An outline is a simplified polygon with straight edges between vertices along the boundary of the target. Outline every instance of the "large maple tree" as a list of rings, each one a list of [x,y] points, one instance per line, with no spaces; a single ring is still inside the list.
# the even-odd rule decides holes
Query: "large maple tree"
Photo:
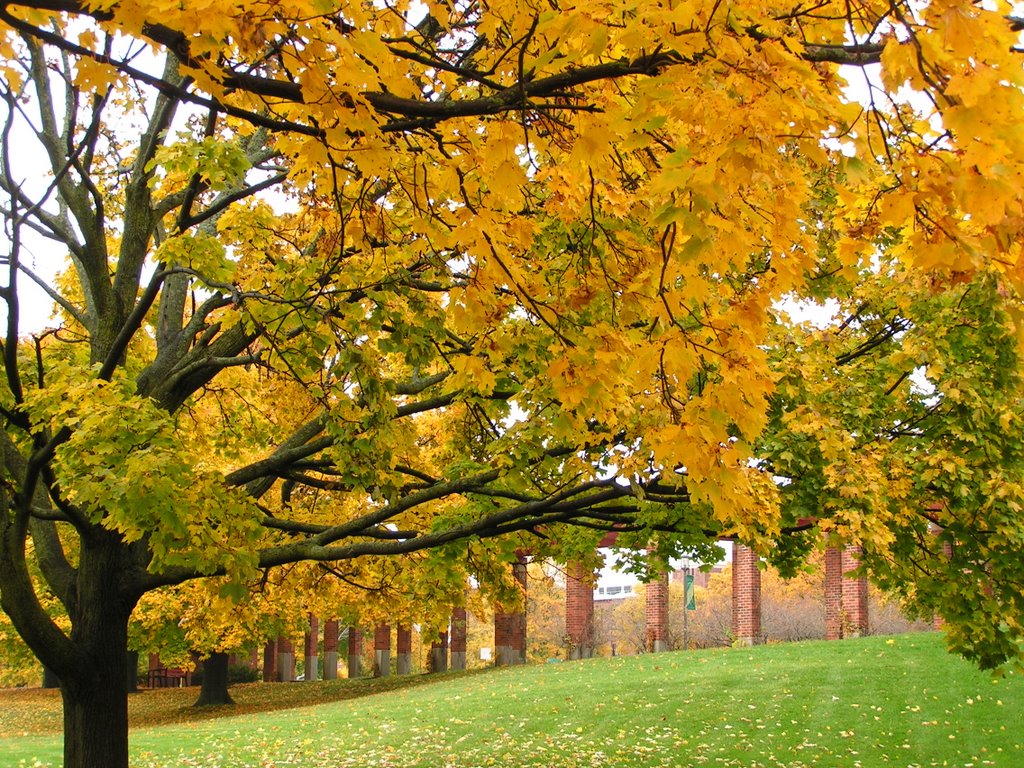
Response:
[[[224,577],[226,597],[260,570],[305,560],[339,563],[426,550],[489,567],[479,541],[499,537],[487,554],[524,548],[583,555],[604,529],[690,548],[730,535],[768,551],[806,516],[867,548],[866,561],[895,585],[913,591],[912,546],[926,547],[929,522],[955,545],[975,534],[1005,555],[1017,540],[1015,443],[997,451],[967,448],[1016,423],[1022,140],[1018,24],[1005,3],[777,2],[408,3],[288,2],[246,6],[229,2],[0,2],[4,118],[1,177],[7,253],[0,597],[17,631],[62,682],[67,767],[127,766],[125,651],[129,616],[144,593],[204,576]],[[1017,566],[976,545],[967,560],[933,557],[928,568],[959,574],[920,593],[965,629],[999,624],[977,655],[992,664],[1019,653],[1021,601],[978,575],[1018,578]],[[940,376],[926,345],[869,366],[920,327],[958,328],[963,307],[975,307],[986,331],[942,347],[945,372],[997,338],[999,358],[976,366],[969,391]],[[855,318],[838,326],[847,349],[779,326],[778,300],[835,297]],[[37,282],[60,308],[60,328],[28,338],[19,326],[26,282]],[[34,568],[70,617],[70,633],[53,623],[33,585]],[[913,452],[921,477],[896,448],[928,433],[948,456]],[[890,428],[927,412],[947,419],[929,432]],[[972,416],[997,382],[1000,416],[986,421]],[[955,585],[973,588],[972,611],[940,597]],[[882,304],[911,283],[919,304]],[[932,371],[925,398],[912,388],[916,371]],[[971,470],[975,486],[946,482]],[[968,285],[987,286],[947,306]],[[898,386],[879,373],[899,369]]]

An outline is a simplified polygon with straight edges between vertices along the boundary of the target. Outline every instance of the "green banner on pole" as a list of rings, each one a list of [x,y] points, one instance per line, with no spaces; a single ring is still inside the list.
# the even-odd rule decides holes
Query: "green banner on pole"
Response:
[[[685,598],[685,610],[695,610],[694,577],[692,574],[684,574]]]

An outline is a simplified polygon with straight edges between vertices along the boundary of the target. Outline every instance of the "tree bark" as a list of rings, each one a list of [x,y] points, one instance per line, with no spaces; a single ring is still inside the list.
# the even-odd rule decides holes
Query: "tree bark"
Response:
[[[87,661],[60,671],[61,689],[64,707],[64,768],[128,768],[128,621],[136,600],[126,592],[124,585],[132,568],[129,553],[118,535],[108,531],[94,531],[83,537],[76,583],[76,599],[69,608],[72,621],[71,641]]]
[[[125,665],[123,658],[120,663],[104,664],[105,669],[96,668],[94,675],[82,675],[93,680],[62,680],[64,719],[64,768],[94,768],[101,766],[112,768],[128,768],[128,740],[127,695],[124,678]],[[121,678],[119,684],[115,677]]]
[[[203,673],[202,684],[199,696],[194,706],[214,706],[235,704],[229,693],[229,654],[221,652],[211,654],[203,663]]]
[[[43,665],[42,670],[42,688],[47,689],[56,689],[60,687],[60,682],[58,676],[47,666]]]
[[[0,531],[5,547],[0,556],[0,592],[4,609],[38,658],[59,678],[64,710],[64,768],[128,768],[128,619],[138,597],[124,587],[135,567],[118,534],[93,529],[83,539],[70,602],[67,606],[72,628],[70,637],[55,626],[39,604],[25,569],[23,550],[11,545],[18,532],[0,516]]]
[[[132,650],[127,651],[127,671],[126,689],[128,693],[139,693],[138,682],[138,669],[139,655],[138,651]]]
[[[120,617],[110,616],[96,630],[83,633],[78,639],[90,658],[90,665],[60,678],[64,712],[64,768],[128,768],[128,720],[127,697],[128,688],[127,615]],[[114,614],[112,610],[101,610],[96,613]]]

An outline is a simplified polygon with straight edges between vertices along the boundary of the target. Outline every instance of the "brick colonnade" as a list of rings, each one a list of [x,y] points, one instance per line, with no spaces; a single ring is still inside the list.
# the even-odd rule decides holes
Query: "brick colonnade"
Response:
[[[390,624],[380,624],[375,628],[374,635],[374,650],[373,673],[374,677],[386,677],[390,676],[391,668],[391,628]]]
[[[276,638],[267,641],[264,646],[263,653],[263,671],[262,678],[263,682],[272,682],[276,681],[277,660],[277,643]]]
[[[448,671],[448,632],[441,632],[436,640],[431,643],[429,662],[429,671],[435,673]]]
[[[867,578],[847,575],[858,566],[860,548],[850,546],[844,550],[829,547],[825,553],[825,582],[826,638],[858,637],[868,632]],[[733,552],[732,585],[732,631],[736,644],[752,645],[762,641],[759,557],[749,548],[736,542]],[[566,617],[567,655],[569,659],[587,658],[593,655],[594,574],[576,561],[567,567],[566,590]],[[525,607],[507,612],[498,607],[494,619],[495,666],[525,663],[527,629]],[[466,669],[466,608],[455,608],[452,613],[450,630],[431,646],[429,664],[432,671]],[[646,592],[647,649],[654,652],[669,649],[668,573],[648,585]],[[268,642],[264,650],[263,681],[294,679],[294,652],[290,639],[281,637]],[[384,676],[390,673],[391,626],[383,623],[374,632],[374,673]],[[324,622],[324,679],[337,678],[338,621]],[[397,626],[396,674],[409,674],[412,670],[411,629],[407,626]],[[348,636],[349,677],[361,676],[363,639],[360,629],[350,626]],[[306,680],[316,680],[318,618],[310,616],[310,631],[306,636]],[[525,606],[527,583],[526,559],[522,556],[511,566]]]
[[[295,654],[292,639],[282,636],[270,640],[264,645],[262,678],[264,682],[289,682],[295,680]],[[338,620],[333,619],[323,622],[323,680],[338,679],[340,627]],[[319,676],[319,633],[320,623],[317,617],[310,615],[310,629],[304,635],[305,681],[316,681]],[[362,633],[357,627],[348,627],[348,659],[349,677],[360,677],[363,672],[361,659],[364,641]]]
[[[854,577],[847,575],[859,565],[860,547],[851,546],[841,550],[834,547],[827,547],[825,554],[825,581],[826,639],[833,640],[861,636],[867,633],[869,628],[868,613],[868,582],[865,576]]]
[[[323,632],[324,680],[332,680],[337,679],[338,673],[338,649],[340,630],[339,622],[335,618],[325,622]]]
[[[353,626],[349,626],[348,631],[348,678],[354,678],[362,676],[363,633],[358,627]]]
[[[277,674],[275,679],[279,682],[292,682],[295,678],[295,657],[294,646],[290,638],[279,636],[277,639]]]
[[[565,611],[567,654],[568,659],[590,658],[593,654],[594,582],[594,574],[580,562],[570,562],[566,570],[566,607]]]
[[[320,628],[322,625],[323,680],[337,679],[339,670],[340,623],[335,618],[322,622],[311,614],[309,618],[309,628],[304,637],[306,681],[317,680],[319,671]],[[433,644],[428,664],[433,671],[466,670],[467,626],[467,613],[465,607],[452,609],[450,632],[443,632],[440,641]],[[295,680],[295,648],[290,638],[280,636],[269,640],[263,647],[262,672],[263,682],[286,682]],[[373,638],[374,646],[373,675],[388,676],[392,671],[391,648],[391,624],[382,624],[375,627]],[[396,649],[394,674],[409,675],[413,671],[412,626],[399,624],[396,628]],[[361,677],[365,672],[362,659],[365,641],[362,629],[351,625],[347,631],[347,654],[349,678]],[[525,614],[515,614],[513,624],[525,631]],[[257,652],[253,651],[253,667],[257,668]],[[516,578],[524,577],[524,573],[517,569]],[[518,644],[525,650],[525,641]]]
[[[842,555],[840,549],[833,547],[827,547],[824,554],[825,564],[825,577],[824,598],[826,619],[825,640],[837,640],[843,638],[843,596]]]
[[[668,573],[664,573],[647,584],[645,592],[646,642],[646,649],[650,652],[661,652],[669,650],[669,607],[668,603],[669,585]]]
[[[411,673],[412,669],[412,628],[408,625],[399,624],[396,631],[396,674],[401,675],[406,675]]]
[[[859,566],[860,560],[861,548],[857,546],[852,546],[844,549],[842,553],[843,585],[844,637],[859,637],[867,634],[869,628],[868,621],[868,581],[866,576],[853,577],[848,574]]]
[[[849,548],[845,551],[831,548],[826,551],[826,636],[832,639],[857,636],[867,631],[867,579],[845,575],[857,566],[858,548]],[[752,645],[762,641],[759,557],[749,548],[736,542],[733,552],[732,625],[736,644]],[[568,564],[566,575],[566,638],[568,659],[588,658],[593,655],[594,575],[578,562]],[[521,592],[521,606],[511,611],[497,607],[494,619],[495,666],[525,663],[527,628],[525,608],[527,585],[526,556],[521,554],[512,566],[514,578]],[[431,671],[466,668],[466,608],[457,608],[452,611],[450,630],[431,646],[428,662]],[[648,585],[646,595],[647,651],[661,651],[669,649],[668,573]],[[290,641],[280,638],[267,644],[265,652],[264,679],[293,679],[294,661]],[[374,673],[382,676],[390,673],[391,625],[380,625],[374,633]],[[331,679],[337,675],[337,621],[327,621],[324,626],[324,678]],[[398,625],[396,674],[409,674],[412,670],[411,628]],[[349,627],[349,677],[358,677],[363,673],[361,660],[363,639],[359,628]],[[311,616],[311,632],[307,637],[307,670],[315,663],[315,634],[316,618]]]
[[[732,570],[732,631],[735,644],[750,645],[760,643],[762,639],[761,622],[761,588],[760,571],[758,566],[759,558],[755,552],[748,547],[737,542],[733,545]]]
[[[525,557],[520,556],[513,566],[513,574],[521,595],[520,607],[510,612],[500,606],[495,609],[494,626],[495,666],[522,664],[526,662],[526,608],[527,570]]]
[[[319,679],[319,623],[318,618],[311,613],[308,618],[310,627],[305,634],[304,641],[304,676],[306,681],[315,681]]]

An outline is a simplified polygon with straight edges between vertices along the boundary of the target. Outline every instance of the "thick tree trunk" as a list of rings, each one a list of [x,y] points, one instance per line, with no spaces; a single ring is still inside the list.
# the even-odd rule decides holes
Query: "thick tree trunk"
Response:
[[[203,663],[203,676],[200,694],[194,706],[213,706],[234,704],[228,690],[229,686],[229,655],[225,653],[213,653]]]
[[[129,617],[137,598],[125,590],[124,581],[136,567],[117,534],[95,530],[82,539],[78,566],[67,605],[72,627],[70,637],[57,627],[41,607],[28,576],[17,527],[6,523],[0,514],[0,533],[4,545],[0,557],[0,583],[3,607],[35,654],[59,677],[64,709],[64,768],[128,768],[128,730],[127,697],[128,672],[127,631]]]
[[[129,567],[124,545],[115,534],[103,532],[83,541],[77,578],[77,598],[72,615],[71,640],[87,661],[61,671],[60,678],[64,709],[64,768],[128,768],[128,621],[135,601],[124,597],[122,581]]]
[[[43,665],[42,682],[42,688],[47,689],[56,689],[60,687],[60,682],[58,676],[47,666]]]
[[[139,655],[138,651],[132,650],[127,651],[127,674],[126,689],[128,693],[135,693],[139,692],[138,683],[138,671]]]
[[[120,622],[109,622],[105,633],[94,637],[86,644],[90,649],[90,667],[61,678],[64,715],[64,768],[128,768],[127,649],[127,616]]]
[[[128,768],[128,737],[127,696],[123,680],[120,686],[107,680],[96,685],[77,681],[62,682],[64,717],[64,768]],[[117,674],[112,667],[104,677]],[[124,670],[123,664],[117,668]]]

